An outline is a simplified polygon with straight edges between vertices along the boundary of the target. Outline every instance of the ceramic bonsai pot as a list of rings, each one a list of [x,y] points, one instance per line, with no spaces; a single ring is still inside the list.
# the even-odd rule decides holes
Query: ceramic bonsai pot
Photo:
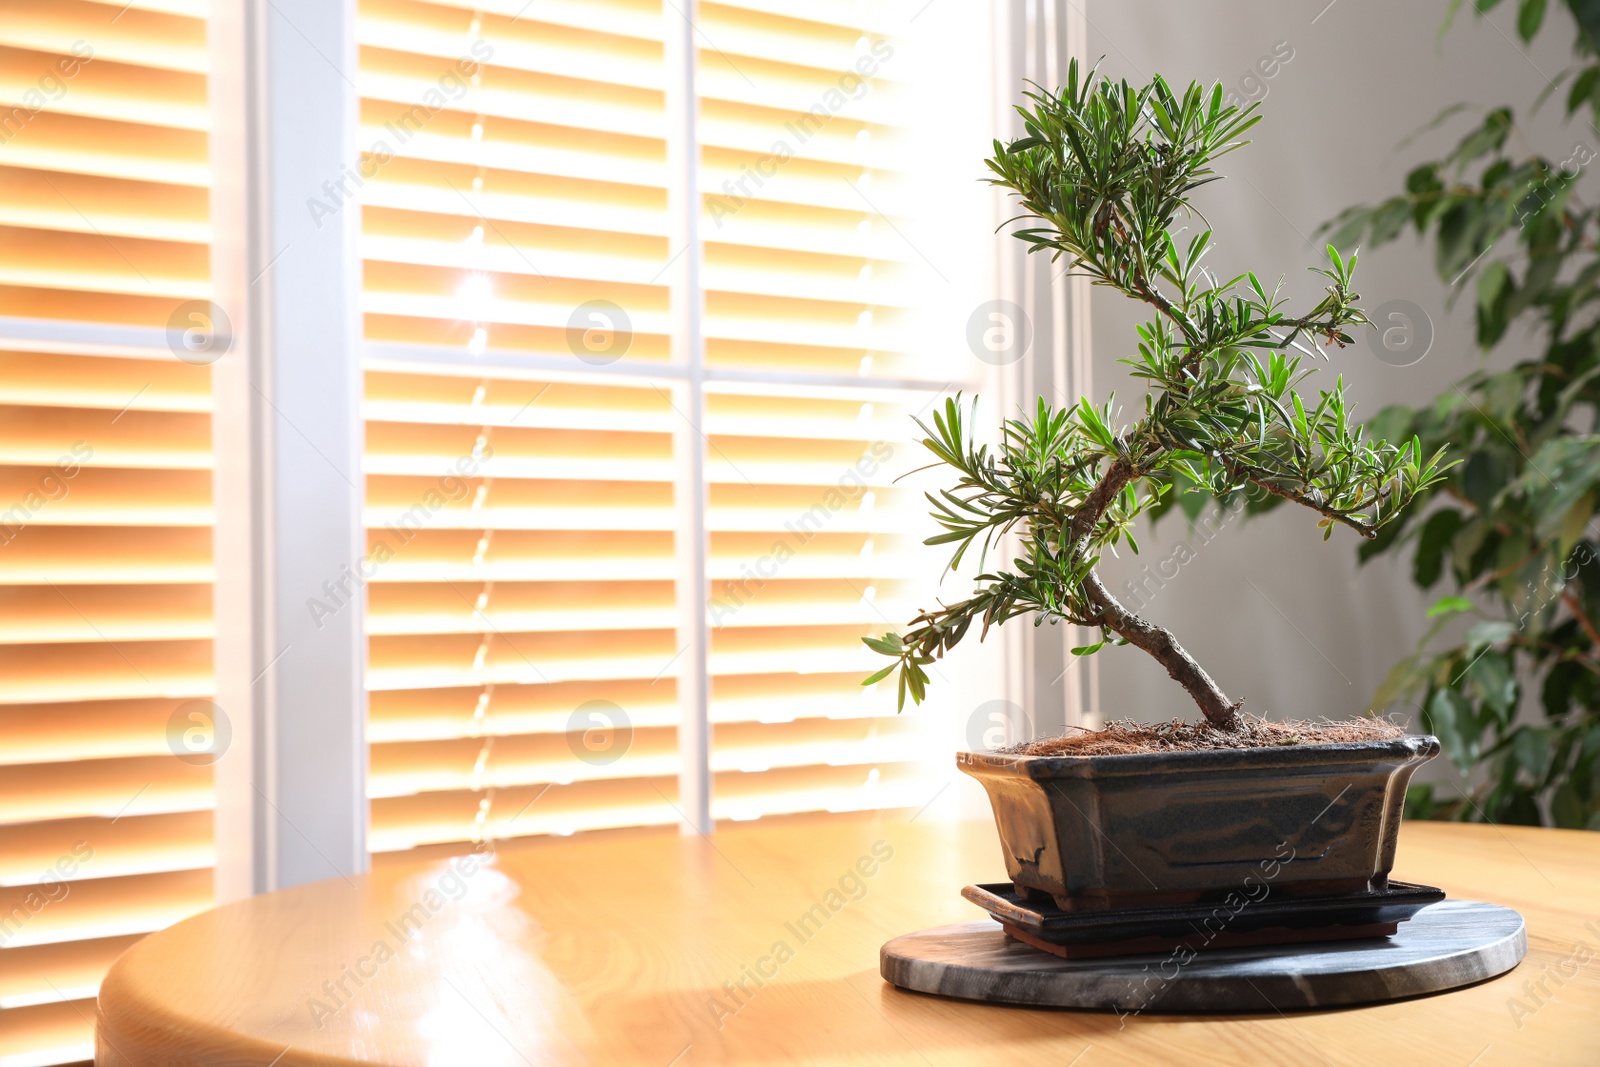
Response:
[[[1050,898],[1064,910],[1188,903],[1269,886],[1271,892],[1307,896],[1384,890],[1393,864],[1405,791],[1415,769],[1440,751],[1436,737],[1411,736],[1379,741],[1285,747],[1089,756],[1033,756],[959,752],[958,767],[982,782],[991,799],[1009,875],[1021,897]]]

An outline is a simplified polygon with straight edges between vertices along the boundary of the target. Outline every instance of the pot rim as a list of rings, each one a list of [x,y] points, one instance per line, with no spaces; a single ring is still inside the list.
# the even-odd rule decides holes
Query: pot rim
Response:
[[[1191,771],[1304,767],[1391,758],[1407,761],[1432,759],[1442,748],[1434,735],[1406,735],[1396,738],[1369,741],[1224,749],[1181,750],[1141,753],[1073,755],[1032,755],[958,751],[955,757],[959,768],[970,774],[1010,775],[1033,778],[1134,775],[1166,771]]]

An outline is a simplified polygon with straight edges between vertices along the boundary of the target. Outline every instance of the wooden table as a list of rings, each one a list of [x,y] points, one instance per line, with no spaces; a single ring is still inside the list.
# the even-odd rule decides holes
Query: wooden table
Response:
[[[120,959],[100,989],[98,1035],[101,1067],[144,1065],[470,1064],[475,1067],[584,1062],[669,1067],[716,1063],[1163,1065],[1236,1064],[1594,1064],[1600,1061],[1600,833],[1419,823],[1404,826],[1396,876],[1518,909],[1526,916],[1531,953],[1513,973],[1457,992],[1355,1010],[1223,1017],[1117,1016],[985,1006],[899,991],[878,978],[877,948],[894,934],[979,917],[957,894],[963,884],[999,877],[1001,861],[992,825],[909,820],[902,814],[765,821],[722,829],[711,839],[643,832],[503,845],[487,864],[415,863],[275,893],[205,913],[143,940]]]

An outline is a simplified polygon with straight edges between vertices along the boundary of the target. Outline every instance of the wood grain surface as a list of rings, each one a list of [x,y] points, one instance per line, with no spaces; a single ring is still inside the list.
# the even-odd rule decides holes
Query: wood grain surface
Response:
[[[675,1067],[715,1063],[1162,1065],[1241,1064],[1600,1064],[1600,833],[1427,823],[1404,824],[1395,877],[1442,887],[1452,896],[1510,905],[1526,917],[1530,955],[1511,973],[1458,991],[1372,1007],[1295,1013],[1188,1017],[1021,1009],[963,1002],[896,990],[878,976],[878,947],[898,934],[982,917],[958,892],[968,883],[993,881],[1003,866],[992,824],[866,814],[734,824],[705,839],[651,831],[501,845],[488,856],[452,861],[442,857],[275,893],[202,914],[141,941],[118,961],[100,989],[97,1037],[101,1067],[375,1064],[485,1067],[581,1063]]]

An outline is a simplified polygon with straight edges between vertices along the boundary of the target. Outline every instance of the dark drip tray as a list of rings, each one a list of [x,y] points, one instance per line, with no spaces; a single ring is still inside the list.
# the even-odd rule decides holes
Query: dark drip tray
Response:
[[[1218,948],[1385,936],[1423,908],[1446,898],[1442,889],[1391,880],[1387,889],[1328,897],[1295,897],[1270,893],[1255,901],[1238,892],[1232,903],[1217,901],[1179,905],[1066,912],[1052,904],[1021,900],[1010,882],[966,886],[961,895],[991,914],[1013,938],[1040,949],[1073,958],[1153,952],[1183,947],[1195,952]]]

